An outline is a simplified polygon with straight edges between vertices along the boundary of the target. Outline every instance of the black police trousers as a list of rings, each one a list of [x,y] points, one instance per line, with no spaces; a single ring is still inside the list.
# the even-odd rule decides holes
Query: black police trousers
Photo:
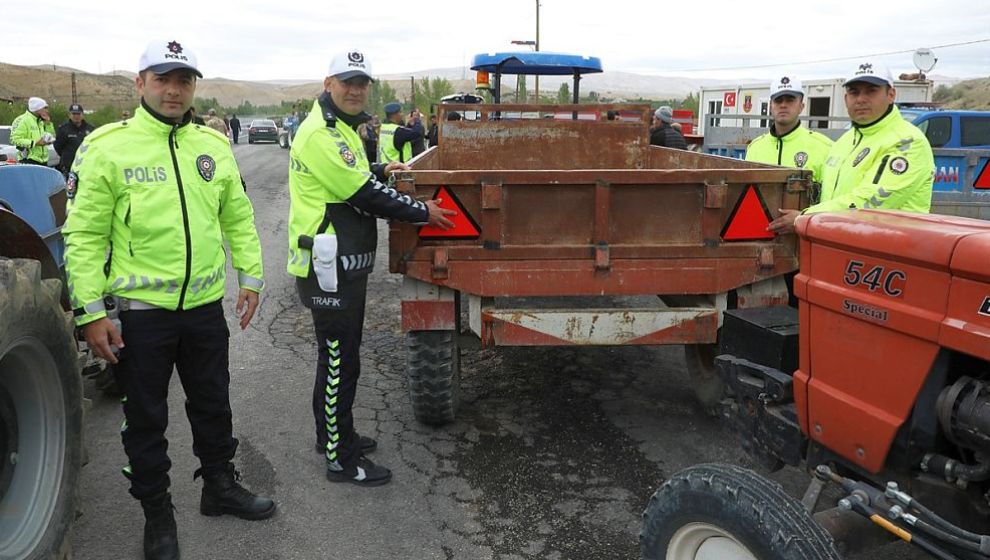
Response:
[[[120,315],[124,345],[114,372],[118,383],[124,394],[123,405],[125,422],[120,435],[130,464],[123,471],[131,482],[131,494],[138,499],[144,499],[168,490],[170,483],[168,472],[171,465],[165,433],[168,422],[168,388],[174,367],[177,371],[186,396],[185,408],[193,432],[193,451],[205,472],[222,470],[234,456],[238,442],[232,435],[232,418],[229,397],[228,340],[229,332],[224,316],[222,305],[219,301],[193,309],[180,311],[152,310],[123,311]]]
[[[354,427],[352,410],[360,371],[360,348],[365,310],[366,278],[352,285],[343,309],[311,309],[318,348],[317,364],[313,394],[313,411],[316,428],[317,442],[324,450],[328,468],[335,470],[352,466],[360,456],[358,437]]]

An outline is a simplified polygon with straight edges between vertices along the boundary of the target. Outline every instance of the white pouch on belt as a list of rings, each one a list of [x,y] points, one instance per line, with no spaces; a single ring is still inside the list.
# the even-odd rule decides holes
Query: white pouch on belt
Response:
[[[319,234],[314,237],[312,253],[312,259],[314,270],[321,290],[328,292],[337,292],[337,268],[336,264],[337,248],[337,240],[335,234]]]

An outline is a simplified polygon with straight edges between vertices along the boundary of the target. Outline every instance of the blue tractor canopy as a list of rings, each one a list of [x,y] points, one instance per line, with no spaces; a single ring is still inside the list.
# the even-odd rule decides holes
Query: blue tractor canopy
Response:
[[[573,103],[579,103],[579,85],[582,74],[603,72],[601,61],[596,57],[547,52],[510,52],[479,54],[475,56],[471,68],[476,71],[487,72],[494,75],[494,103],[500,103],[501,75],[528,75],[573,76]]]

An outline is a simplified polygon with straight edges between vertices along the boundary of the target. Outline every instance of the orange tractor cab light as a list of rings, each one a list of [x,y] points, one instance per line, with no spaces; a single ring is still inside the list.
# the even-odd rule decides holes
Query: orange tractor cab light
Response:
[[[476,89],[484,89],[489,90],[491,89],[490,78],[489,72],[485,71],[476,71]]]

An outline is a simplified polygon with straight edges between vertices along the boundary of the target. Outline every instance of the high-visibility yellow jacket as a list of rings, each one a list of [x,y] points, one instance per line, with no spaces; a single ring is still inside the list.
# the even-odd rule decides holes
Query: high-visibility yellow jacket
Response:
[[[412,159],[412,142],[407,142],[403,144],[401,154],[394,144],[396,131],[401,127],[393,123],[385,123],[381,125],[379,140],[379,162],[384,163],[388,163],[394,161],[407,162]]]
[[[876,122],[865,125],[855,125],[836,141],[827,158],[823,173],[821,201],[806,209],[805,214],[859,208],[898,210],[928,213],[930,209],[935,166],[933,152],[925,135],[916,127],[904,119],[893,104],[889,111]]]
[[[46,134],[51,134],[54,141],[55,131],[54,125],[37,116],[28,110],[12,122],[10,138],[12,144],[19,149],[18,162],[27,159],[47,165],[49,154],[47,145],[37,145],[38,141]]]
[[[369,164],[363,142],[356,131],[358,124],[348,125],[344,118],[335,116],[329,95],[324,93],[314,104],[309,116],[300,125],[290,151],[289,172],[290,207],[288,229],[288,256],[287,271],[295,277],[307,278],[311,269],[311,249],[300,245],[300,237],[313,237],[319,234],[336,234],[338,239],[338,256],[343,272],[356,275],[370,273],[373,267],[377,238],[376,216],[421,224],[428,222],[429,213],[424,203],[400,193],[385,183],[385,163]]]
[[[71,200],[63,233],[66,241],[66,273],[71,303],[79,326],[104,317],[103,294],[116,295],[171,310],[195,308],[223,298],[226,256],[223,242],[229,243],[233,267],[238,271],[239,287],[259,292],[263,289],[261,249],[252,209],[227,139],[204,125],[167,123],[141,106],[132,119],[100,127],[86,138],[78,151],[67,184]],[[107,251],[111,250],[109,274],[103,274]]]
[[[745,160],[750,161],[812,170],[814,182],[821,182],[823,167],[833,143],[827,136],[799,125],[786,134],[778,137],[773,130],[754,139],[747,148]]]

